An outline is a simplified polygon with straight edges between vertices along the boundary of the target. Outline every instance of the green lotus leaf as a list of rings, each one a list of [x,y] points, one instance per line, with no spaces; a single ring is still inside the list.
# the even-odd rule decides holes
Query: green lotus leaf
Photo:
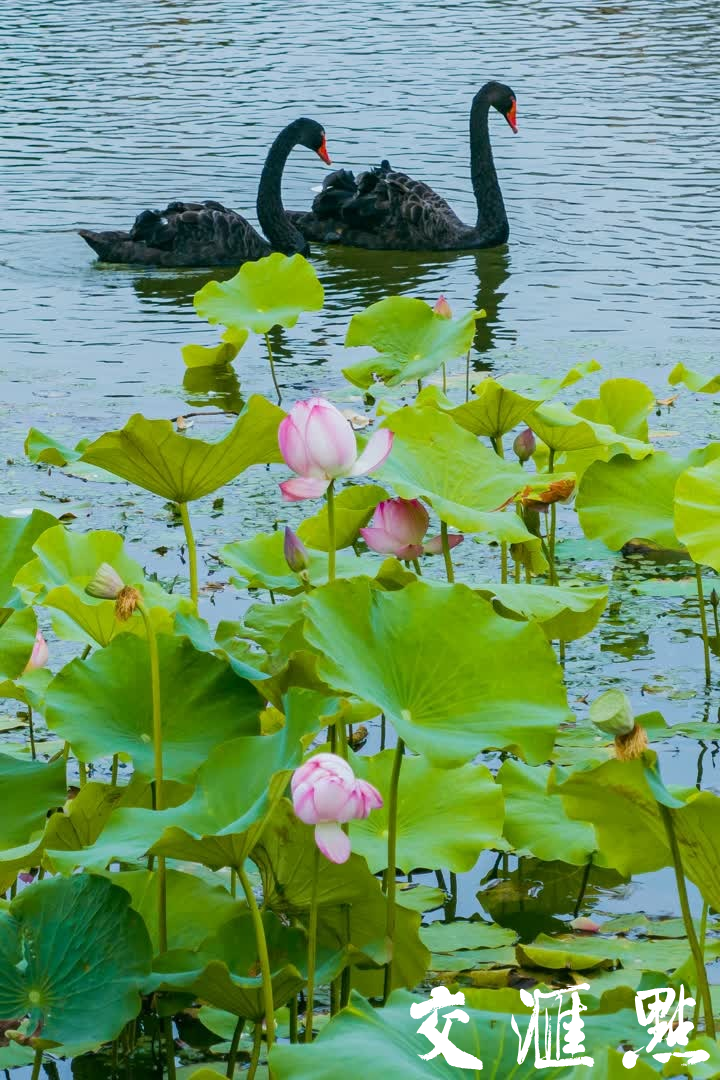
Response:
[[[278,426],[284,415],[283,411],[260,396],[251,397],[229,433],[219,442],[211,443],[177,433],[169,420],[149,420],[139,414],[132,415],[123,429],[104,434],[84,450],[82,460],[100,467],[144,489],[176,503],[186,503],[210,494],[255,464],[278,462],[282,460],[277,439]],[[258,265],[249,263],[245,267]]]
[[[648,415],[655,405],[655,396],[648,386],[639,380],[628,378],[616,378],[607,380],[600,386],[597,398],[583,399],[572,408],[573,413],[595,424],[608,425],[620,434],[644,443],[648,442]]]
[[[720,572],[720,457],[704,466],[689,468],[680,474],[675,489],[675,505],[674,510],[675,530],[679,539],[688,550],[691,557],[698,564],[709,566]]]
[[[254,262],[246,262],[234,277],[224,282],[210,281],[195,295],[194,304],[198,315],[212,323],[220,323],[232,329],[247,329],[259,334],[267,333],[273,326],[293,328],[302,312],[321,310],[325,294],[312,265],[299,254],[289,257],[277,252]]]
[[[498,380],[502,385],[508,387],[517,393],[545,401],[555,396],[559,391],[572,385],[589,375],[601,370],[602,366],[595,359],[581,362],[569,369],[563,377],[544,377],[535,375],[527,371],[519,373],[510,373],[500,376]]]
[[[457,424],[477,436],[484,436],[494,439],[499,439],[521,423],[527,424],[528,419],[543,399],[523,396],[490,377],[484,379],[473,388],[474,398],[459,406],[450,409],[449,414]],[[416,403],[421,404],[426,391],[423,390]]]
[[[46,719],[49,727],[67,739],[82,762],[117,753],[129,753],[136,768],[147,775],[153,775],[152,708],[148,641],[126,633],[85,660],[73,660],[55,677],[46,694]],[[160,666],[165,777],[173,780],[190,781],[213,747],[238,735],[258,732],[260,699],[252,684],[237,677],[227,664],[211,655],[196,651],[188,640],[162,635],[158,639]]]
[[[566,934],[555,937],[541,935],[531,944],[519,944],[517,948],[518,962],[525,966],[557,971],[568,970],[583,972],[599,968],[613,968],[619,964],[629,971],[647,971],[672,972],[684,965],[690,956],[690,947],[686,939],[668,940],[632,940],[622,936],[614,937],[603,935],[577,935]],[[719,942],[708,942],[708,959],[717,954]]]
[[[446,892],[442,889],[412,882],[404,883],[399,881],[396,897],[396,902],[409,909],[422,914],[436,910],[442,907],[446,899]]]
[[[543,765],[530,767],[521,762],[509,760],[503,763],[497,778],[502,788],[505,801],[504,835],[515,850],[522,854],[527,852],[546,861],[562,861],[575,865],[585,865],[594,856],[597,846],[595,831],[591,825],[568,817],[561,796],[547,792],[550,768]]]
[[[432,408],[405,408],[393,413],[383,424],[395,432],[392,452],[379,472],[382,482],[391,485],[403,499],[422,498],[429,502],[442,520],[459,529],[469,532],[490,532],[499,539],[520,543],[532,537],[516,513],[498,512],[501,507],[528,483],[527,475],[518,464],[505,461],[454,422],[451,417]]]
[[[20,601],[18,592],[13,584],[16,574],[33,556],[33,545],[42,533],[57,524],[57,518],[41,510],[34,510],[26,517],[0,517],[0,607],[19,607]]]
[[[468,950],[493,949],[516,944],[518,935],[514,930],[475,919],[469,920],[457,920],[450,923],[436,922],[421,928],[420,935],[424,943],[435,953],[453,953],[459,950]]]
[[[673,369],[668,378],[669,385],[675,386],[682,383],[693,392],[700,393],[714,394],[720,392],[720,375],[708,378],[700,373],[689,369],[680,361]]]
[[[330,686],[356,695],[382,710],[411,749],[424,755],[434,767],[461,765],[488,748],[509,749],[535,763],[548,760],[557,725],[570,718],[560,672],[551,647],[537,625],[508,620],[496,614],[489,603],[462,585],[442,586],[417,581],[398,592],[379,592],[366,581],[337,582],[314,591],[306,601],[307,622],[305,636],[318,652],[318,671]]]
[[[465,355],[472,346],[477,319],[483,316],[485,312],[473,311],[459,318],[447,318],[435,313],[430,305],[419,299],[396,296],[378,301],[352,317],[345,340],[345,347],[369,346],[375,349],[379,356],[358,363],[343,370],[345,377],[353,384],[365,389],[373,384],[375,376],[391,387],[421,379],[438,370],[443,364]]]
[[[0,678],[13,680],[22,675],[31,656],[35,642],[37,627],[37,620],[32,607],[11,611],[8,618],[0,626]]]
[[[401,769],[399,786],[396,866],[405,873],[421,867],[434,869],[445,867],[457,873],[472,869],[481,851],[501,844],[503,812],[502,794],[489,771],[483,765],[466,765],[450,771],[433,767],[422,757],[406,756]],[[375,873],[387,867],[388,802],[394,750],[386,750],[372,757],[355,758],[356,773],[371,782],[383,795],[385,806],[372,812],[367,819],[351,822],[350,833],[354,850],[365,856],[371,871]]]
[[[576,501],[576,507],[584,533],[590,539],[599,539],[612,550],[618,550],[631,539],[640,539],[666,549],[676,550],[682,546],[674,530],[674,501],[675,487],[680,474],[690,467],[706,465],[720,455],[720,442],[692,452],[684,459],[674,458],[665,453],[656,453],[640,461],[635,461],[625,455],[619,455],[607,462],[597,461],[584,473]]]
[[[518,616],[538,622],[548,640],[575,640],[589,633],[597,624],[607,603],[607,586],[554,586],[486,583],[475,587],[478,593],[491,599],[497,612],[514,617]]]
[[[249,336],[248,330],[235,327],[225,331],[219,344],[213,347],[208,347],[195,344],[189,344],[182,347],[181,352],[184,363],[190,369],[207,367],[226,366],[232,362],[243,347]]]
[[[559,452],[577,451],[597,447],[608,447],[617,451],[621,450],[634,458],[643,458],[652,452],[652,447],[649,443],[622,434],[609,424],[592,422],[573,412],[560,402],[553,402],[540,405],[531,415],[528,420],[528,425],[535,433],[552,451]]]
[[[239,587],[271,589],[278,594],[294,595],[304,591],[299,575],[290,570],[284,555],[284,537],[282,532],[276,531],[271,533],[259,533],[250,539],[224,545],[219,552],[221,559],[244,580],[230,579]],[[336,560],[336,572],[339,577],[363,576],[373,576],[379,568],[378,560],[368,556],[358,558],[354,553],[341,553]],[[327,553],[308,549],[309,563],[307,572],[310,583],[316,585],[327,582],[328,566]]]
[[[129,894],[102,877],[83,876],[49,879],[29,886],[13,901],[6,913],[0,913],[0,1016],[9,1019],[28,1017],[23,1027],[28,1034],[35,1034],[45,1045],[96,1047],[115,1038],[127,1022],[135,1018],[141,1007],[140,989],[149,975],[152,955],[150,940],[141,917],[129,908]]]
[[[5,754],[0,754],[0,788],[3,794],[3,813],[0,817],[0,848],[5,849],[24,844],[37,832],[43,829],[49,811],[62,805],[67,797],[64,761],[48,764],[30,760],[24,761]]]
[[[377,484],[347,486],[335,496],[335,545],[337,550],[349,547],[358,537],[359,529],[368,524],[378,503],[389,498],[388,492]],[[311,548],[327,552],[329,544],[327,510],[324,504],[319,512],[301,523],[297,530],[300,539]]]
[[[189,638],[196,650],[211,653],[228,662],[235,674],[242,678],[254,681],[262,681],[268,678],[267,674],[254,665],[261,659],[256,654],[250,653],[247,643],[236,640],[235,629],[239,628],[238,624],[222,622],[218,625],[215,638],[212,637],[208,623],[192,613],[180,612],[175,616],[175,627],[177,632]]]
[[[87,480],[107,482],[117,482],[118,478],[103,469],[96,468],[82,461],[82,454],[92,440],[84,437],[73,448],[34,428],[30,428],[23,447],[30,462],[37,464],[47,464],[63,468],[66,473]]]
[[[13,679],[0,680],[0,699],[5,698],[18,701],[30,706],[34,711],[43,712],[45,694],[48,686],[53,677],[52,672],[46,667],[28,671]],[[0,630],[0,643],[2,640],[2,630]]]

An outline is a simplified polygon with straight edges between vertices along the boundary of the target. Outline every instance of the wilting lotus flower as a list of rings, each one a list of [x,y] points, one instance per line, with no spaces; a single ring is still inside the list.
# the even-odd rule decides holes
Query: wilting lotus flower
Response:
[[[116,599],[123,588],[124,583],[114,568],[107,563],[102,563],[89,583],[85,586],[85,592],[92,597],[103,599]]]
[[[309,556],[307,550],[302,542],[296,534],[289,527],[285,527],[283,548],[286,561],[290,569],[295,573],[300,573],[308,568],[309,564]]]
[[[442,293],[433,307],[433,312],[438,315],[444,318],[452,318],[452,310],[445,296]]]
[[[35,640],[30,658],[27,663],[23,673],[26,673],[43,667],[47,664],[49,657],[49,652],[47,644],[41,632],[37,630]]]
[[[364,475],[380,467],[390,453],[394,434],[387,429],[380,429],[372,435],[362,453],[358,456],[356,437],[351,424],[334,405],[322,398],[313,398],[295,404],[279,426],[279,444],[284,461],[298,476],[279,485],[286,501],[298,501],[322,496],[335,478]]]
[[[524,507],[546,512],[551,504],[559,502],[567,502],[572,496],[575,489],[575,479],[568,477],[549,481],[545,487],[541,489],[528,485],[515,497]]]
[[[379,792],[367,782],[356,778],[349,763],[333,753],[319,753],[295,770],[291,783],[294,810],[298,818],[306,824],[315,826],[315,840],[320,851],[333,863],[345,863],[351,851],[349,838],[340,826],[345,822],[368,817],[371,810],[382,807],[383,801]]]
[[[425,554],[442,554],[442,536],[435,537],[424,544],[423,540],[429,524],[429,515],[423,504],[418,499],[410,500],[396,498],[381,502],[376,508],[372,526],[360,529],[360,533],[370,549],[381,554],[391,554],[403,560],[414,560]],[[462,534],[448,536],[449,548],[457,546],[464,538]]]
[[[521,463],[523,463],[530,459],[536,450],[536,442],[535,435],[529,427],[520,432],[513,441],[513,450]]]

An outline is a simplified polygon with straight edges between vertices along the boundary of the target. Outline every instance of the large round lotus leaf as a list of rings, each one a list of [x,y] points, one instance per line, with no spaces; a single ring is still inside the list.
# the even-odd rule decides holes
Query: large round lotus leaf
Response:
[[[67,796],[67,788],[65,776],[65,761],[60,761],[50,764],[29,760],[25,761],[5,754],[0,754],[0,789],[3,801],[3,812],[0,816],[0,848],[7,849],[26,843],[35,832],[43,829],[49,811],[63,805]]]
[[[315,591],[307,600],[306,637],[318,652],[318,672],[331,686],[357,695],[382,710],[411,749],[423,754],[433,766],[446,767],[462,764],[486,749],[509,749],[536,764],[549,758],[557,725],[570,719],[560,670],[551,647],[538,626],[506,619],[494,612],[490,604],[463,585],[441,586],[418,581],[395,593],[382,593],[360,580],[334,583]]]
[[[713,394],[720,392],[720,375],[709,377],[687,368],[683,363],[679,362],[673,369],[668,378],[670,385],[675,386],[681,383],[694,392]]]
[[[323,289],[311,264],[299,254],[289,257],[279,253],[274,253],[257,261],[245,263],[234,277],[224,282],[210,281],[193,297],[197,314],[211,323],[220,323],[228,327],[244,329],[263,334],[276,325],[288,328],[295,326],[302,312],[321,310],[324,299]]]
[[[0,679],[15,679],[22,675],[32,653],[35,642],[37,627],[37,621],[34,611],[30,608],[11,611],[10,615],[0,626]]]
[[[517,946],[518,961],[524,966],[559,971],[568,970],[582,972],[600,968],[614,968],[619,965],[630,971],[634,970],[640,973],[644,971],[671,972],[682,966],[690,957],[690,948],[686,939],[632,940],[622,936],[614,937],[603,935],[566,934],[556,937],[541,935],[531,944],[521,944]],[[708,957],[717,955],[718,942],[709,942]]]
[[[678,537],[687,548],[692,559],[697,563],[711,567],[720,572],[720,457],[702,467],[689,468],[679,476],[675,490],[675,527]]]
[[[86,875],[42,881],[25,889],[0,916],[0,1018],[24,1020],[23,1030],[49,1044],[94,1047],[116,1038],[126,1023],[138,1015],[141,1002],[139,990],[150,973],[152,953],[150,940],[141,917],[129,908],[129,894],[104,878]]]
[[[594,628],[601,616],[607,602],[608,591],[606,586],[554,586],[488,583],[476,586],[476,592],[493,599],[495,609],[512,617],[519,616],[539,623],[548,640],[570,641],[582,637]]]
[[[260,396],[252,396],[230,431],[220,442],[212,443],[177,433],[169,420],[149,420],[139,414],[132,416],[122,430],[105,433],[84,451],[82,460],[97,465],[118,476],[166,499],[178,503],[186,503],[208,495],[233,479],[253,464],[277,462],[282,461],[277,438],[278,425],[285,415],[283,411]]]
[[[406,755],[401,766],[397,821],[397,867],[406,873],[418,868],[447,868],[456,872],[464,872],[473,868],[481,851],[501,844],[503,812],[502,794],[488,769],[480,765],[466,765],[450,771],[433,767],[422,757]],[[384,807],[372,812],[367,819],[351,822],[350,833],[354,849],[365,856],[372,873],[384,870],[387,866],[388,802],[394,750],[386,750],[370,758],[360,757],[355,758],[356,773],[371,782],[383,795]]]
[[[541,402],[543,398],[532,398],[517,393],[491,378],[486,378],[473,388],[474,397],[469,401],[450,410],[450,414],[455,422],[475,435],[498,439],[521,423],[526,423],[529,417]]]
[[[502,513],[498,510],[528,483],[528,476],[518,464],[505,461],[453,421],[450,416],[433,408],[405,408],[391,414],[383,424],[395,432],[392,452],[380,470],[380,478],[404,498],[424,498],[431,504],[439,517],[450,525],[465,531],[489,531],[499,538],[512,542],[520,542],[531,538],[516,513]]]
[[[378,485],[372,484],[346,486],[335,496],[335,543],[337,551],[350,546],[358,537],[359,529],[368,524],[378,503],[389,498],[388,492]],[[327,552],[329,544],[327,507],[325,503],[318,513],[306,519],[299,525],[297,532],[301,540],[311,548]]]
[[[0,607],[17,606],[20,598],[13,582],[17,573],[33,556],[33,545],[42,533],[56,524],[57,519],[41,510],[33,510],[29,516],[20,518],[12,517],[0,517]]]
[[[626,455],[619,455],[607,462],[597,461],[586,470],[576,500],[576,507],[583,530],[589,539],[599,539],[612,550],[618,550],[631,539],[640,539],[667,549],[679,549],[681,545],[674,528],[674,496],[676,483],[681,473],[691,466],[702,466],[720,456],[720,442],[691,453],[686,459],[676,459],[665,453],[658,453],[636,462]]]
[[[215,638],[212,636],[208,623],[192,612],[188,613],[183,612],[175,616],[175,628],[178,633],[187,637],[198,651],[212,653],[216,656],[227,661],[238,676],[253,681],[262,681],[268,678],[267,674],[255,666],[260,658],[251,652],[248,643],[237,640],[237,632],[240,628],[240,624],[223,621],[217,626]]]
[[[362,388],[371,387],[375,376],[390,386],[424,378],[439,369],[443,364],[466,354],[471,347],[474,339],[476,320],[485,313],[474,311],[456,319],[444,317],[435,313],[430,305],[419,299],[397,296],[385,298],[353,316],[346,335],[345,347],[372,346],[380,355],[345,368],[343,373],[350,382]]]
[[[243,587],[272,589],[275,593],[291,595],[304,591],[299,575],[290,570],[284,555],[284,536],[281,531],[269,533],[258,533],[253,538],[224,545],[219,553],[223,561],[240,575],[243,581],[234,583]],[[360,576],[373,576],[379,565],[376,559],[369,557],[358,558],[352,553],[341,553],[336,560],[336,572],[339,577]],[[317,585],[327,582],[328,570],[328,553],[308,549],[308,576],[311,583]]]
[[[82,762],[117,753],[128,753],[139,771],[153,776],[152,705],[148,641],[124,634],[86,659],[75,659],[57,675],[46,692],[46,718],[49,727],[68,741]],[[166,779],[191,780],[214,746],[238,735],[258,732],[260,697],[250,683],[237,677],[228,665],[211,655],[196,651],[188,640],[164,635],[159,636],[164,765]]]
[[[593,857],[597,847],[595,832],[591,825],[568,817],[561,796],[547,791],[550,769],[543,765],[530,767],[519,761],[508,760],[503,763],[497,778],[505,797],[505,814],[504,835],[519,854],[529,853],[546,861],[561,861],[575,865],[584,865]]]
[[[620,434],[644,443],[648,442],[648,415],[655,405],[655,395],[645,383],[631,378],[616,378],[605,381],[600,387],[597,398],[583,399],[574,406],[573,413],[596,424],[610,426]]]
[[[620,433],[608,424],[591,422],[571,411],[562,403],[554,402],[540,405],[528,419],[528,424],[538,437],[552,450],[559,452],[578,451],[600,446],[606,446],[621,449],[634,458],[643,457],[652,452],[652,447],[647,443]]]

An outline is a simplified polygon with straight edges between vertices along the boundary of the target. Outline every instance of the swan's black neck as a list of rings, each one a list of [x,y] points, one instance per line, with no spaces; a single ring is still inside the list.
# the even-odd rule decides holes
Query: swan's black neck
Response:
[[[264,233],[274,250],[289,255],[299,252],[305,254],[308,250],[307,242],[300,232],[296,229],[287,216],[283,207],[281,186],[283,172],[288,156],[298,142],[295,125],[291,124],[282,131],[273,142],[267,156],[261,175],[256,206],[259,222]]]
[[[473,100],[470,117],[471,169],[472,184],[477,204],[477,212],[476,232],[485,240],[504,244],[509,234],[509,225],[494,163],[489,134],[488,120],[490,104],[482,89]]]

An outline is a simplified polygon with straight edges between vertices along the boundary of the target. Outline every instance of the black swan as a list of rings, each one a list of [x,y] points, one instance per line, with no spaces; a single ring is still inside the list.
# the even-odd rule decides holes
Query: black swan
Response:
[[[302,145],[316,152],[326,164],[330,164],[324,130],[320,124],[307,118],[301,118],[291,123],[277,136],[268,153],[261,175],[257,201],[259,222],[269,241],[264,239],[243,216],[213,201],[195,203],[179,201],[171,202],[164,211],[146,210],[139,214],[129,232],[115,231],[97,232],[80,229],[80,234],[104,262],[147,264],[167,267],[237,265],[269,255],[273,250],[288,254],[309,252],[307,241],[289,219],[282,204],[281,185],[283,170],[290,153],[296,145]]]
[[[471,176],[478,209],[476,225],[472,226],[462,222],[444,199],[427,185],[391,168],[387,161],[356,178],[351,171],[339,170],[327,176],[309,212],[290,212],[290,218],[308,240],[380,250],[456,250],[494,247],[507,242],[509,226],[493,160],[488,127],[489,109],[493,107],[505,117],[513,132],[517,132],[515,94],[508,86],[492,80],[485,84],[473,98],[470,116]]]

